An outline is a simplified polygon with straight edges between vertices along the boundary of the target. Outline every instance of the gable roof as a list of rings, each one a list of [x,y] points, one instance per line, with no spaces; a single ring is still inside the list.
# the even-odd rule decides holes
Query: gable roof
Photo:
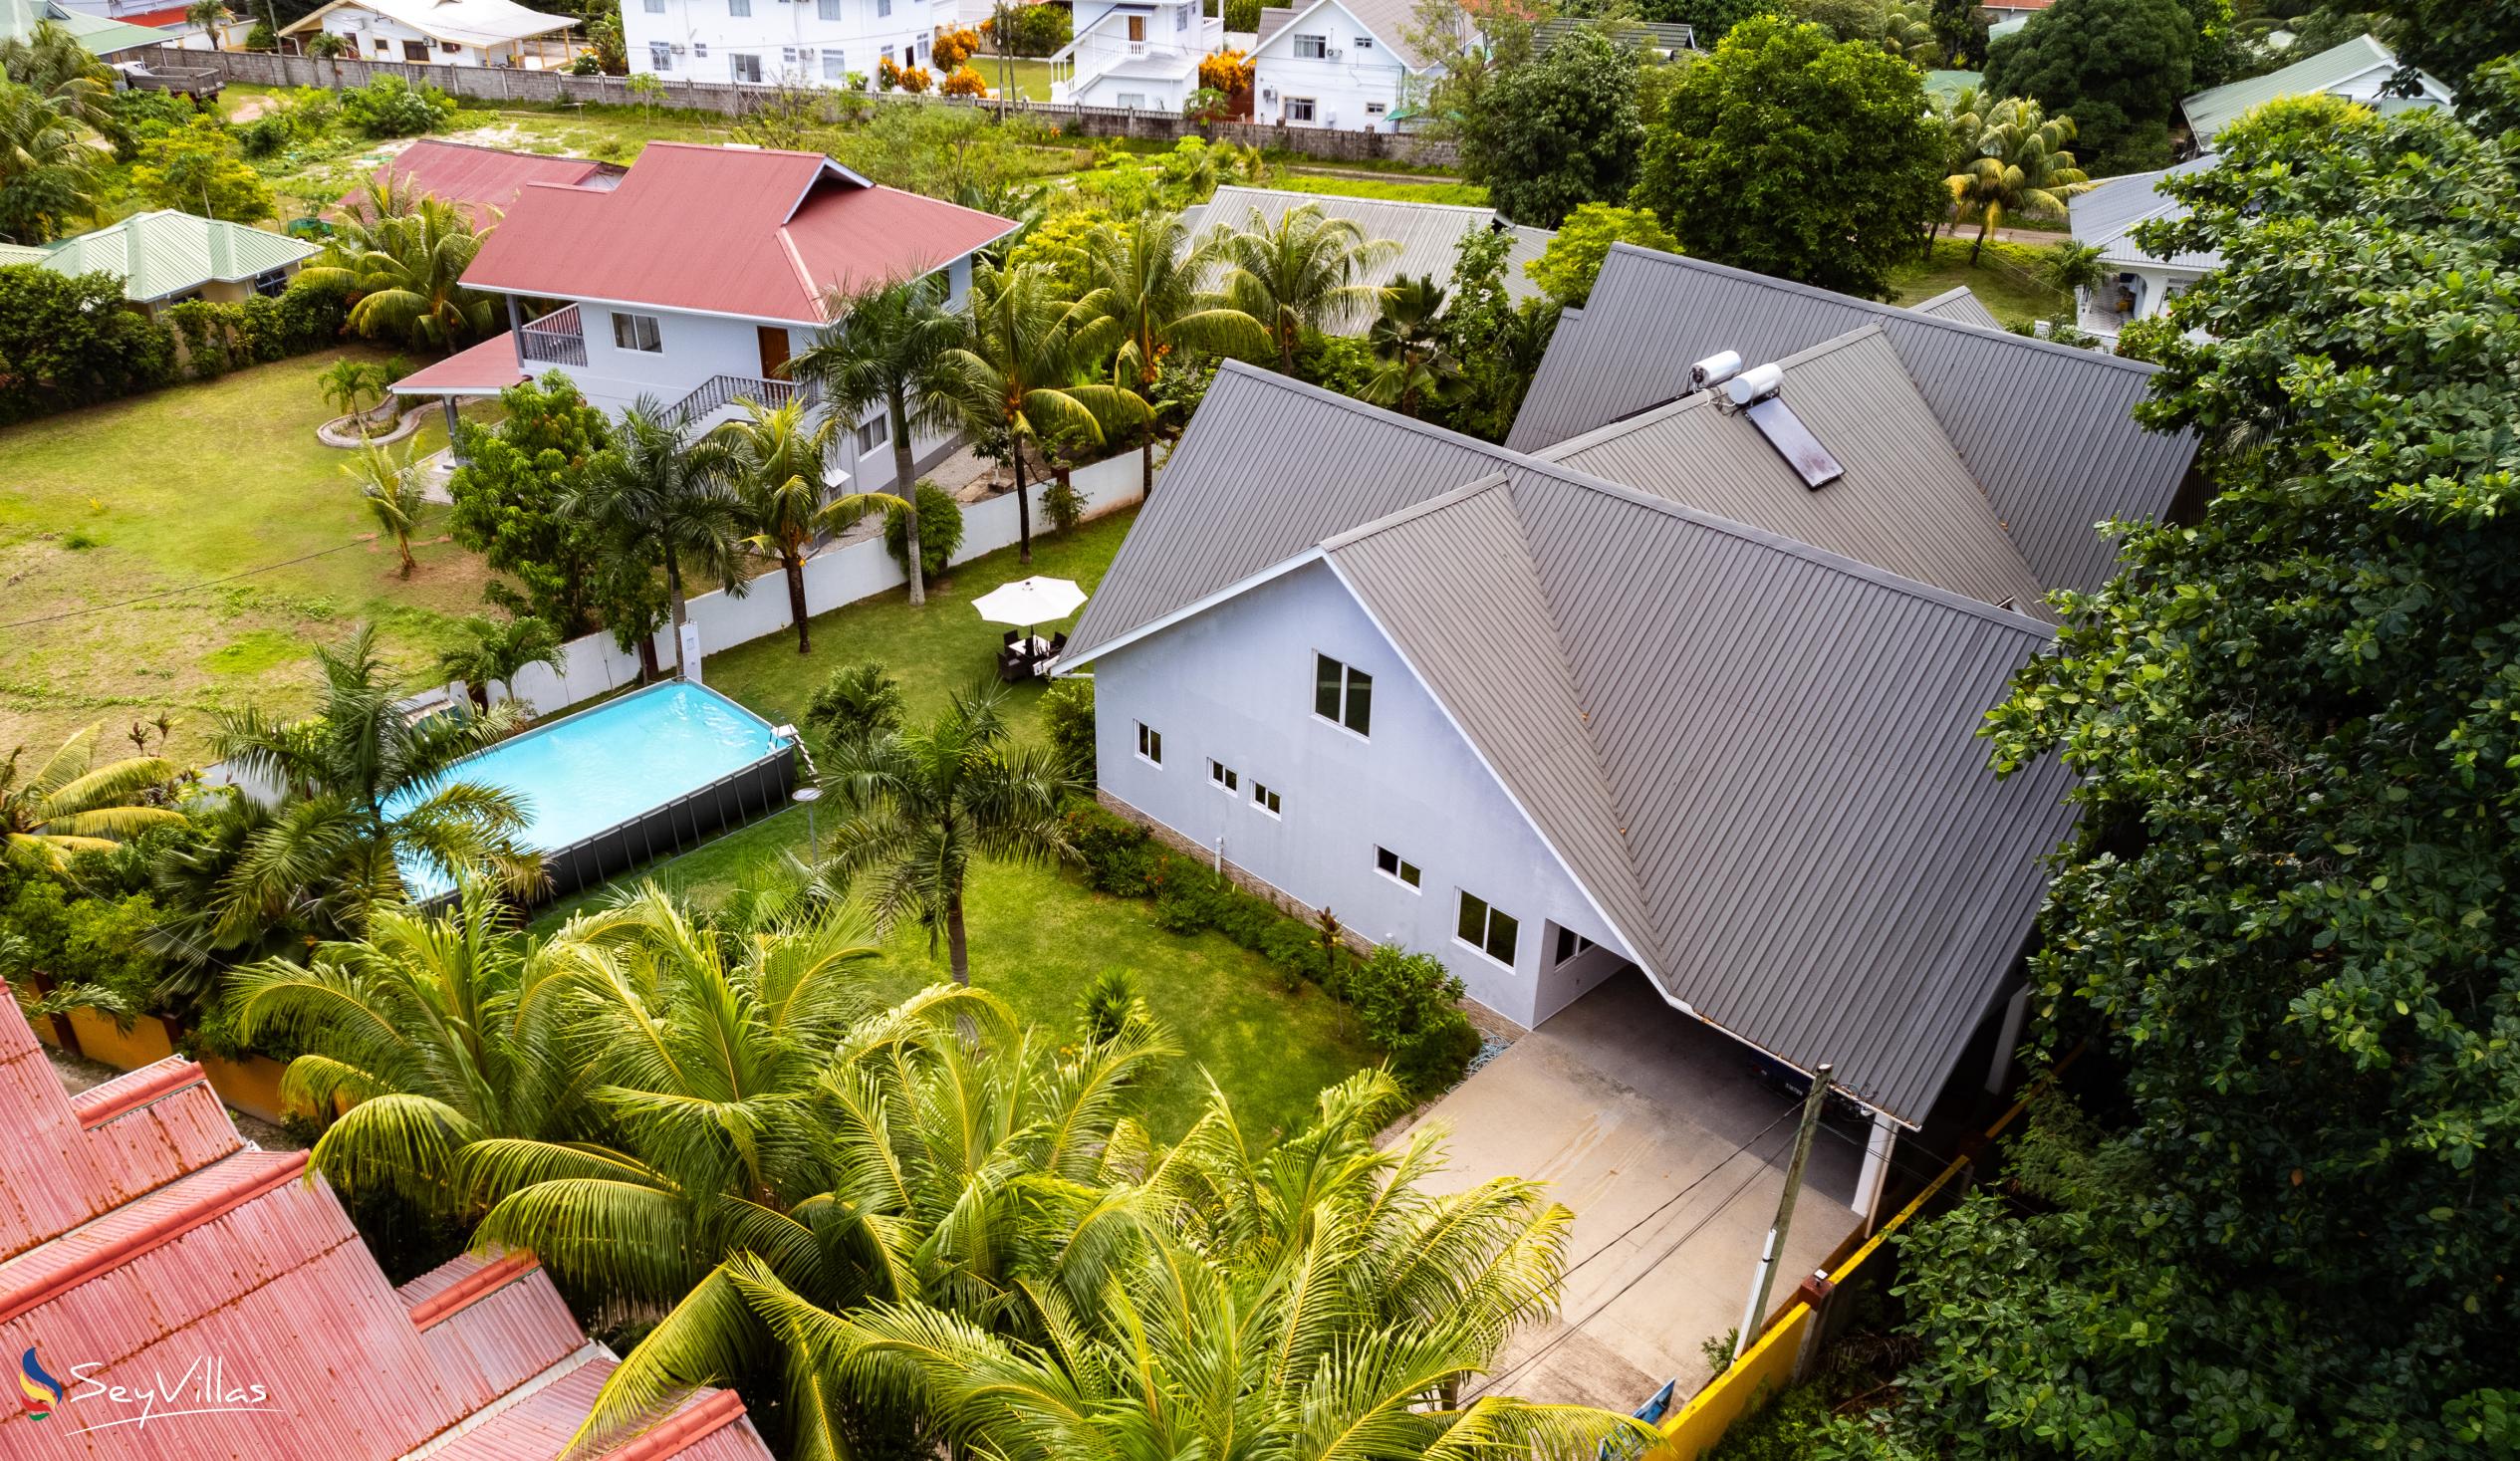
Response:
[[[48,22],[65,28],[92,56],[109,57],[142,48],[164,45],[173,38],[164,33],[141,25],[76,10],[55,0],[0,0],[0,40],[31,40],[38,26]]]
[[[1244,365],[1222,369],[1151,499],[1076,628],[1066,667],[1113,650],[1278,568],[1319,558],[1351,588],[1667,996],[1736,1036],[1804,1069],[1829,1060],[1860,1098],[1912,1124],[1931,1102],[2027,931],[2043,885],[2039,860],[2069,826],[2062,769],[2049,762],[1997,783],[1974,732],[2015,667],[2047,640],[2038,622],[1663,497],[1429,427]]]
[[[2184,216],[2184,206],[2157,189],[2163,179],[2204,170],[2216,165],[2218,157],[2210,152],[2168,168],[2106,179],[2068,202],[2070,228],[2076,241],[2099,248],[2102,262],[2119,265],[2166,266],[2203,272],[2220,266],[2222,259],[2216,251],[2183,251],[2165,260],[2147,253],[2131,235],[2140,224],[2155,219]]]
[[[492,221],[493,212],[502,217],[528,185],[537,183],[583,187],[611,186],[625,171],[620,165],[588,159],[522,152],[422,136],[379,166],[372,176],[393,179],[406,188],[460,206],[478,226]],[[366,194],[362,186],[346,192],[336,205],[336,212],[346,212]]]
[[[2193,437],[2146,432],[2131,416],[2154,370],[2148,365],[1620,243],[1613,246],[1585,309],[1565,314],[1523,402],[1506,445],[1534,451],[1682,395],[1690,363],[1730,349],[1748,364],[1766,363],[1878,322],[1946,436],[1979,483],[2037,580],[2046,588],[2096,589],[2115,568],[2115,547],[2092,527],[2112,517],[2160,517],[2168,511],[2194,450]]]
[[[1183,210],[1183,222],[1193,238],[1208,224],[1242,228],[1256,209],[1272,228],[1294,207],[1315,206],[1326,216],[1355,222],[1366,240],[1389,240],[1400,245],[1395,254],[1359,277],[1358,282],[1381,288],[1406,276],[1431,275],[1439,284],[1450,278],[1460,238],[1474,229],[1504,227],[1512,232],[1504,279],[1506,290],[1516,299],[1537,297],[1541,292],[1523,266],[1539,258],[1555,235],[1552,231],[1507,223],[1494,209],[1406,200],[1386,200],[1230,185],[1218,187],[1208,203]],[[1348,322],[1354,330],[1370,324],[1370,318]]]
[[[321,28],[324,18],[344,7],[371,11],[436,40],[482,49],[567,29],[577,23],[575,17],[538,12],[508,0],[331,0],[278,32],[283,36]]]
[[[2374,36],[2365,34],[2264,75],[2212,88],[2186,98],[2181,105],[2196,144],[2205,148],[2231,121],[2255,107],[2277,98],[2325,93],[2385,70],[2393,74],[2399,66],[2395,54]],[[2423,93],[2409,98],[2372,99],[2366,103],[2382,111],[2449,105],[2451,90],[2429,74],[2416,72]]]
[[[611,190],[529,182],[462,278],[472,288],[537,297],[598,300],[812,326],[827,322],[826,295],[931,272],[1003,236],[1017,225],[1004,218],[872,183],[820,153],[654,141]]]
[[[123,279],[126,299],[145,303],[184,293],[210,282],[244,282],[317,253],[316,245],[282,234],[165,209],[136,214],[100,229],[33,250],[13,251],[6,262],[31,262],[69,276],[102,271]]]
[[[1254,52],[1269,45],[1278,35],[1330,4],[1343,9],[1411,72],[1424,71],[1431,62],[1413,36],[1420,28],[1415,0],[1311,0],[1307,4],[1289,8],[1282,21],[1263,11]],[[1346,44],[1334,39],[1333,45]]]
[[[1966,285],[1961,285],[1911,306],[1917,312],[1956,322],[1976,325],[1989,329],[2000,329],[2002,325]]]

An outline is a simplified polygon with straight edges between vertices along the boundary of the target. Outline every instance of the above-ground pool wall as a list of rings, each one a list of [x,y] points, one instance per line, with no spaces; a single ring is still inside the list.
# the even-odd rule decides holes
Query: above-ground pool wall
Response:
[[[591,838],[544,853],[543,862],[550,880],[546,897],[563,896],[686,848],[728,827],[786,806],[795,781],[796,746],[791,742],[765,758]]]

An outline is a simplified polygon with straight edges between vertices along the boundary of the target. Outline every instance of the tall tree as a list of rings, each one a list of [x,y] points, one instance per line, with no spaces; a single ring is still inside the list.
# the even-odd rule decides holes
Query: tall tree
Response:
[[[1580,308],[1587,302],[1613,244],[1623,242],[1666,252],[1679,252],[1679,245],[1650,210],[1588,203],[1572,213],[1551,238],[1540,258],[1527,266],[1529,276],[1560,308]]]
[[[2469,91],[2479,69],[2498,59],[2520,53],[2520,10],[2506,3],[2480,3],[2476,0],[2384,0],[2378,5],[2335,5],[2334,9],[2355,11],[2359,29],[2360,13],[2377,8],[2386,17],[2381,31],[2403,65],[2423,70],[2445,81],[2460,93],[2462,108],[2470,104]]]
[[[213,751],[237,771],[280,791],[280,805],[244,839],[218,881],[216,933],[225,938],[291,918],[352,933],[366,929],[374,909],[409,901],[400,859],[406,855],[450,878],[473,872],[494,877],[511,893],[531,891],[544,881],[539,859],[518,841],[528,819],[514,795],[452,776],[453,763],[509,734],[521,721],[508,705],[474,716],[435,715],[412,720],[396,704],[401,693],[378,651],[374,626],[363,624],[340,645],[316,645],[318,707],[309,719],[285,722],[254,708],[220,712],[212,738]]]
[[[1429,276],[1403,277],[1386,291],[1383,310],[1367,336],[1379,367],[1364,389],[1363,398],[1414,418],[1429,406],[1448,402],[1459,390],[1463,374],[1461,363],[1449,351],[1440,319],[1446,304],[1446,290]]]
[[[145,803],[146,794],[173,781],[176,768],[162,757],[129,757],[99,765],[93,761],[93,745],[101,726],[89,726],[31,768],[21,767],[25,747],[14,748],[0,765],[0,854],[62,865],[75,853],[109,850],[125,838],[154,827],[181,823],[181,813]]]
[[[1622,44],[1608,27],[1586,27],[1566,35],[1521,63],[1500,67],[1480,90],[1476,106],[1454,120],[1464,175],[1488,188],[1491,204],[1515,223],[1552,230],[1580,205],[1623,201],[1632,186],[1645,133],[1638,103],[1639,57],[1634,47]]]
[[[905,498],[885,493],[834,494],[829,479],[830,459],[845,418],[829,413],[809,422],[807,400],[795,397],[776,408],[745,400],[745,416],[725,424],[716,433],[716,446],[723,451],[746,547],[776,559],[785,575],[800,655],[810,652],[804,565],[815,536],[834,522],[882,505],[911,511]]]
[[[2194,21],[2178,0],[2058,0],[2019,32],[1996,41],[1989,48],[1984,81],[1986,95],[2036,100],[2050,115],[2072,115],[2095,168],[2104,174],[2162,165],[2169,159],[2168,126],[2178,100],[2193,91]]]
[[[1928,121],[1920,74],[1871,43],[1833,42],[1820,27],[1764,16],[1736,25],[1705,61],[1686,67],[1672,87],[1666,112],[1650,129],[1633,205],[1653,210],[1692,256],[1864,297],[1883,297],[1892,268],[1908,260],[1942,197],[1943,146]]]
[[[903,504],[909,601],[914,607],[925,604],[923,562],[919,547],[912,429],[943,430],[959,423],[942,362],[961,343],[965,326],[947,305],[943,280],[932,277],[878,284],[832,304],[833,321],[791,365],[795,377],[818,384],[834,416],[853,422],[871,406],[883,406],[892,458],[894,495]]]
[[[1980,225],[1969,255],[1972,265],[1978,261],[1984,242],[2008,214],[2026,207],[2061,216],[2069,199],[2093,187],[2068,147],[2077,133],[2071,117],[2046,117],[2037,103],[2015,98],[1998,104],[1987,119],[1974,154],[1945,181],[1963,218],[1973,209]]]
[[[715,444],[695,440],[690,422],[646,395],[623,414],[610,445],[595,457],[559,505],[562,513],[589,524],[619,571],[637,573],[662,567],[677,676],[687,676],[682,644],[686,610],[686,570],[716,580],[731,597],[745,594],[739,504],[729,485],[729,457]]]
[[[1091,288],[1076,307],[1085,319],[1079,348],[1090,360],[1111,353],[1114,381],[1150,406],[1141,428],[1141,499],[1152,491],[1154,473],[1153,452],[1160,424],[1152,408],[1167,358],[1182,355],[1247,358],[1266,356],[1272,341],[1256,320],[1200,287],[1217,260],[1219,246],[1214,236],[1193,242],[1177,213],[1150,210],[1124,224],[1104,224],[1086,241],[1085,260]]]
[[[350,287],[357,295],[350,314],[350,325],[368,338],[387,337],[445,352],[491,333],[495,317],[492,296],[462,287],[460,280],[479,250],[482,236],[464,209],[429,195],[400,205],[405,210],[376,215],[356,206],[345,216],[322,263],[302,270],[302,276]]]
[[[1015,744],[1005,718],[1002,690],[987,684],[954,694],[945,713],[927,725],[836,743],[826,780],[845,810],[820,870],[833,889],[863,896],[885,929],[907,916],[928,932],[931,954],[941,938],[957,985],[970,983],[964,888],[976,860],[1051,862],[1071,853],[1060,810],[1080,786],[1071,767],[1041,747]]]
[[[104,158],[87,140],[70,105],[16,84],[0,83],[0,238],[25,246],[51,242],[94,214]]]
[[[1134,394],[1116,386],[1081,382],[1087,366],[1077,338],[1087,316],[1052,293],[1047,272],[1040,265],[998,266],[979,265],[970,291],[969,326],[964,343],[947,352],[940,362],[940,390],[971,435],[1006,452],[1012,461],[1018,504],[1020,562],[1031,562],[1031,520],[1025,456],[1046,441],[1070,439],[1099,444],[1104,438],[1104,420],[1142,419],[1145,407]]]
[[[2060,856],[2032,976],[2047,1045],[2088,1039],[2108,1063],[2089,1117],[2051,1111],[2025,1165],[2041,1203],[2020,1217],[1987,1203],[1929,1227],[1903,1264],[1926,1356],[1905,1381],[1897,1426],[1918,1453],[2026,1455],[2491,1455],[2515,1445],[2510,1337],[2520,1317],[2509,1257],[2520,1250],[2520,1064],[2511,1035],[2520,997],[2520,780],[2512,708],[2520,676],[2520,337],[2503,302],[2520,292],[2520,136],[2483,136],[2434,112],[2389,117],[2321,97],[2271,104],[2225,131],[2217,167],[2167,181],[2185,216],[2144,226],[2147,249],[2217,251],[2225,262],[2171,303],[2144,422],[2199,433],[2201,465],[2220,492],[2193,526],[2133,526],[2119,578],[2072,600],[2056,644],[2026,667],[1990,725],[1999,769],[2054,753],[2073,769],[2082,830]]]
[[[1327,218],[1317,205],[1306,204],[1287,209],[1273,225],[1256,206],[1240,231],[1220,223],[1214,238],[1224,274],[1220,283],[1225,300],[1265,327],[1278,347],[1281,373],[1294,373],[1294,355],[1306,332],[1326,330],[1358,316],[1369,316],[1380,304],[1381,290],[1360,280],[1375,265],[1397,253],[1396,242],[1366,239],[1353,220]]]

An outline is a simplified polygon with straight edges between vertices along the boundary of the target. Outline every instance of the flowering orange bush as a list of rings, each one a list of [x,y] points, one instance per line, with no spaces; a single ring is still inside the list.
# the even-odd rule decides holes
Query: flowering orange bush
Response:
[[[951,73],[963,68],[964,64],[977,50],[980,38],[976,29],[968,26],[938,30],[931,46],[931,59],[938,69]],[[951,94],[949,76],[947,91]]]
[[[1255,70],[1255,62],[1240,50],[1226,49],[1201,58],[1198,68],[1199,86],[1230,95],[1251,88]]]
[[[959,66],[945,77],[940,87],[941,95],[956,97],[984,97],[987,93],[987,84],[982,75],[966,62]]]
[[[928,91],[933,82],[932,72],[923,67],[901,68],[886,56],[880,60],[879,83],[885,90],[899,90],[915,94],[922,94]]]

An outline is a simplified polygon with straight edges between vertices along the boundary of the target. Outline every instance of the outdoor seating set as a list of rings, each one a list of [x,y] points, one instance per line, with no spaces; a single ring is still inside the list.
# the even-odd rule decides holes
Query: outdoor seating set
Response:
[[[1015,630],[1007,630],[998,657],[998,674],[1001,682],[1014,683],[1046,675],[1051,663],[1067,644],[1069,636],[1063,631],[1046,640],[1037,635],[1022,636]]]
[[[1068,642],[1068,634],[1060,631],[1047,641],[1032,632],[1034,625],[1059,620],[1075,612],[1087,597],[1073,582],[1034,576],[1002,587],[974,602],[974,608],[986,620],[1020,626],[1004,633],[997,657],[997,674],[1002,683],[1016,683],[1047,676],[1054,661]]]

